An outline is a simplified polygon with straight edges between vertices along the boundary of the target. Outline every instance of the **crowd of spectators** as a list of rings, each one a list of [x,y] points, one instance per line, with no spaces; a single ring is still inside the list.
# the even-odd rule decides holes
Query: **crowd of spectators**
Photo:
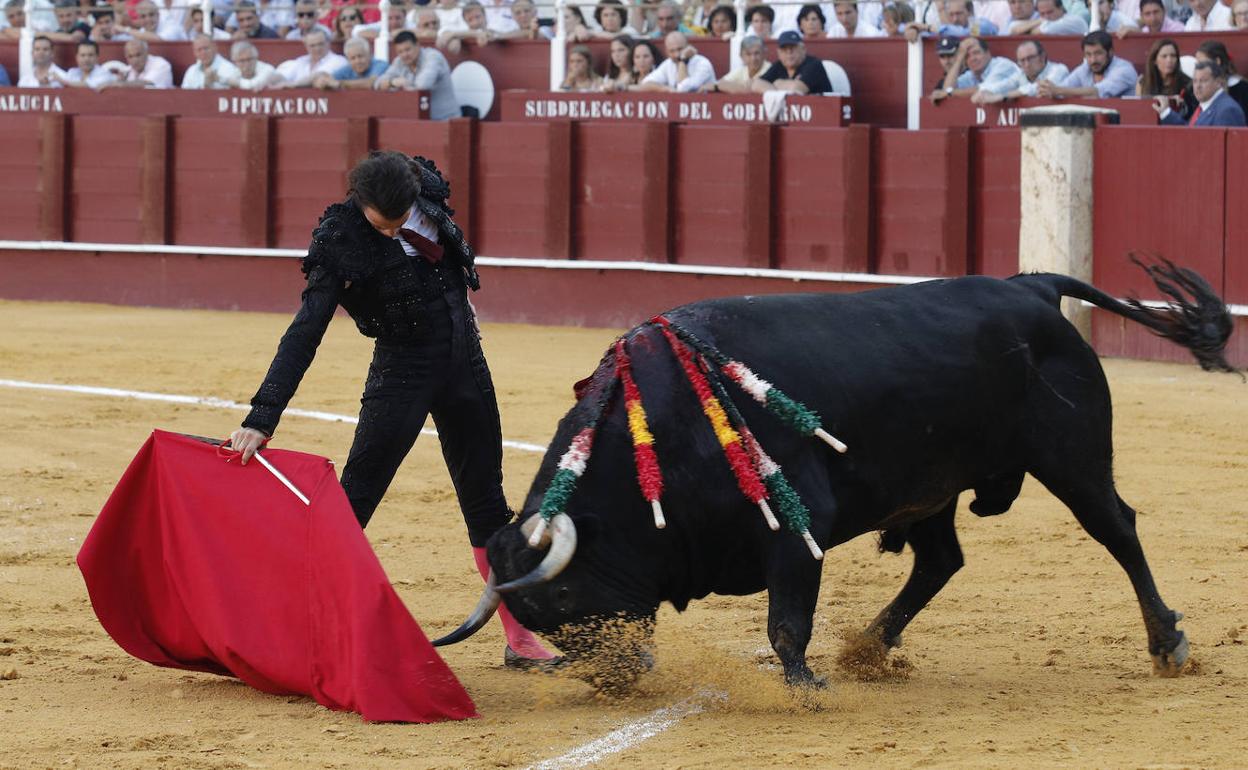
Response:
[[[1135,33],[1214,32],[1248,27],[1248,0],[832,0],[821,4],[757,3],[748,8],[740,68],[720,74],[696,46],[699,39],[734,37],[738,22],[736,10],[719,0],[601,0],[595,6],[566,5],[564,20],[569,43],[565,91],[766,92],[829,93],[834,90],[831,68],[807,52],[806,41],[823,38],[934,37],[943,68],[930,100],[966,98],[983,105],[1023,96],[1155,97],[1158,113],[1166,121],[1235,120],[1236,110],[1210,108],[1214,96],[1227,95],[1240,115],[1248,106],[1248,92],[1221,44],[1210,40],[1194,51],[1199,77],[1183,73],[1179,45],[1172,39],[1157,40],[1141,68],[1113,54],[1113,41]],[[120,87],[281,89],[288,88],[414,90],[431,91],[431,113],[436,119],[459,114],[445,53],[458,54],[465,40],[484,46],[501,39],[551,39],[555,28],[531,0],[393,0],[388,11],[392,61],[375,60],[372,47],[383,26],[377,3],[367,0],[211,0],[211,33],[204,33],[202,5],[171,0],[36,0],[30,26],[37,31],[31,71],[18,86],[107,89]],[[148,52],[149,42],[186,40],[196,59],[176,84],[169,61]],[[1051,62],[1042,42],[1049,35],[1083,35],[1082,62]],[[254,40],[301,40],[306,54],[283,61],[263,61]],[[15,39],[26,24],[25,0],[5,0],[0,39]],[[63,70],[53,62],[53,43],[76,43],[75,67]],[[124,60],[100,62],[98,42],[125,41]],[[990,52],[997,34],[1028,37],[1007,56]],[[586,41],[609,40],[609,54],[598,62]],[[1089,33],[1091,10],[1085,2],[1096,2],[1102,29]],[[228,57],[219,52],[217,41],[232,41]],[[0,68],[0,85],[9,81]]]

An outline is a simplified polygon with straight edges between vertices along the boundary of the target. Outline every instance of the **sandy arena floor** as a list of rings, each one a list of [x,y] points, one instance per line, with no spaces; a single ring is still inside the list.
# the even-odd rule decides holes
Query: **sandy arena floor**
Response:
[[[794,698],[783,686],[765,635],[765,597],[710,598],[681,615],[665,608],[660,619],[659,666],[628,701],[603,701],[577,681],[501,669],[502,636],[497,624],[444,654],[480,707],[481,720],[425,726],[373,725],[302,698],[267,696],[228,679],[161,669],[130,659],[106,636],[93,614],[73,559],[107,494],[153,427],[224,437],[241,417],[224,409],[0,387],[0,767],[220,768],[231,767],[521,767],[555,758],[640,719],[658,734],[600,762],[606,767],[1018,767],[1243,767],[1248,760],[1248,484],[1248,388],[1237,376],[1204,374],[1196,366],[1106,361],[1115,399],[1119,490],[1140,511],[1139,530],[1164,599],[1186,613],[1196,671],[1176,680],[1153,678],[1138,608],[1124,573],[1056,501],[1031,481],[1012,513],[986,520],[960,513],[967,566],[910,627],[900,654],[913,666],[908,678],[863,684],[835,667],[843,634],[863,627],[901,586],[911,556],[879,556],[870,537],[835,550],[827,557],[811,665],[834,684],[817,698]],[[89,385],[247,400],[259,382],[287,320],[284,316],[0,302],[0,379]],[[367,531],[397,589],[431,636],[456,625],[481,590],[436,441],[423,438]],[[571,400],[570,384],[593,368],[613,331],[487,325],[485,341],[500,394],[506,438],[544,444]],[[337,320],[293,405],[354,415],[370,348],[345,319]],[[287,417],[277,444],[345,460],[352,426]],[[520,501],[540,458],[531,452],[506,452],[508,499]]]

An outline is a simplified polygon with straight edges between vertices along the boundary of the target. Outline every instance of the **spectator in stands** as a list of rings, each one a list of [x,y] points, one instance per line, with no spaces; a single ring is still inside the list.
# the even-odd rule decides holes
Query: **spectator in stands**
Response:
[[[331,73],[322,71],[315,74],[312,79],[312,86],[322,90],[339,90],[372,89],[375,81],[389,68],[385,61],[373,58],[371,43],[361,38],[352,38],[345,43],[343,49],[348,65],[339,68]]]
[[[957,55],[959,39],[943,35],[937,42],[936,51],[942,69],[933,87],[933,91],[943,90],[945,77],[952,67]]]
[[[908,25],[914,22],[915,18],[913,7],[904,2],[890,2],[883,9],[881,17],[882,31],[886,37],[901,37]]]
[[[628,90],[641,90],[640,86],[644,79],[655,71],[661,58],[657,49],[650,40],[642,39],[634,42],[630,55],[630,59],[632,63],[633,79]]]
[[[1191,78],[1184,73],[1180,65],[1180,51],[1177,43],[1173,39],[1165,38],[1154,42],[1150,49],[1144,69],[1137,83],[1136,95],[1144,97],[1169,97],[1170,105],[1178,108],[1184,118],[1190,116],[1196,108],[1197,103],[1191,84]]]
[[[313,29],[306,32],[303,38],[306,54],[302,56],[280,63],[276,68],[283,81],[271,86],[277,88],[305,88],[311,86],[314,76],[319,73],[331,73],[349,64],[346,58],[330,50],[329,36],[323,29]]]
[[[696,49],[690,45],[684,33],[677,31],[668,34],[664,40],[667,58],[642,80],[638,90],[651,91],[672,91],[682,93],[696,92],[703,86],[715,80],[714,68],[708,58],[697,53]]]
[[[110,8],[104,8],[91,11],[94,23],[91,28],[89,38],[98,42],[121,42],[130,40],[131,36],[116,26],[115,21],[115,12]]]
[[[1125,26],[1117,30],[1115,34],[1121,39],[1132,33],[1139,32],[1154,34],[1161,33],[1170,34],[1184,31],[1184,25],[1166,14],[1164,0],[1140,0],[1139,9],[1140,15],[1138,29]]]
[[[260,24],[272,30],[279,39],[285,39],[287,35],[295,26],[294,7],[294,0],[247,0],[253,3],[258,15]],[[233,34],[239,26],[236,12],[230,14],[225,23],[225,29]],[[327,8],[341,4],[343,0],[329,0],[328,4],[323,0],[321,4],[326,4]],[[236,11],[237,6],[227,2],[225,5]],[[186,0],[165,0],[171,2],[181,3]]]
[[[1218,0],[1188,0],[1192,13],[1185,25],[1185,32],[1205,32],[1224,31],[1233,29],[1233,16],[1230,8]]]
[[[627,10],[621,0],[600,0],[593,14],[595,20],[601,29],[592,33],[595,38],[613,39],[620,34],[636,35],[637,31],[627,25]]]
[[[199,7],[193,7],[184,17],[183,27],[181,31],[182,37],[175,39],[192,40],[199,34],[208,34],[203,32],[203,10]],[[223,29],[211,24],[211,36],[214,41],[228,41],[232,39],[231,35]],[[211,21],[214,12],[211,8],[209,12]],[[176,38],[166,37],[171,40]]]
[[[740,54],[743,64],[716,82],[702,89],[715,92],[736,93],[746,93],[752,90],[754,80],[762,76],[772,64],[766,60],[765,44],[763,40],[751,34],[742,39]]]
[[[503,38],[537,40],[541,39],[548,40],[554,36],[551,26],[544,26],[540,24],[536,8],[532,0],[513,0],[511,7],[512,16],[518,28],[514,31],[499,36]],[[419,28],[417,35],[420,36]]]
[[[435,10],[427,8],[421,8],[414,11],[414,33],[420,43],[427,45],[436,45],[439,32],[439,18]],[[531,7],[531,0],[517,0],[518,3],[528,3]]]
[[[1008,25],[1006,34],[1013,35],[1027,34],[1031,27],[1030,22],[1037,21],[1042,21],[1035,7],[1035,0],[1008,0],[1011,17]]]
[[[1138,74],[1127,60],[1113,55],[1113,38],[1102,29],[1084,35],[1082,42],[1084,62],[1065,77],[1059,86],[1047,81],[1040,83],[1037,89],[1038,95],[1045,98],[1066,97],[1112,98],[1133,95]]]
[[[633,83],[633,75],[631,59],[631,53],[633,40],[629,35],[623,34],[616,37],[610,42],[608,63],[602,85],[603,91],[610,92],[624,90]]]
[[[729,40],[735,35],[737,23],[736,18],[736,11],[728,5],[719,5],[711,12],[707,33],[708,37],[725,40]]]
[[[5,20],[9,26],[0,29],[0,40],[16,40],[20,39],[22,29],[26,26],[25,9],[25,0],[7,0],[4,9]]]
[[[259,59],[259,51],[254,44],[247,40],[241,40],[236,42],[231,46],[230,59],[239,72],[237,80],[231,82],[231,87],[254,91],[259,91],[281,82],[281,76],[277,74],[276,67]]]
[[[454,30],[466,28],[459,6],[459,0],[438,0],[438,4],[434,10],[439,19],[439,30]]]
[[[285,39],[290,40],[302,40],[310,33],[315,30],[321,30],[325,35],[327,40],[332,37],[332,31],[327,27],[318,23],[319,12],[317,3],[313,0],[299,0],[295,7],[295,26],[286,34]]]
[[[518,28],[518,24],[514,19],[512,11],[512,0],[481,0],[486,12],[486,22],[488,29],[498,35],[503,35],[515,32]]]
[[[32,69],[18,81],[18,86],[26,88],[62,88],[61,78],[67,77],[67,73],[55,64],[53,60],[53,42],[46,35],[39,35],[34,40],[32,46]]]
[[[827,37],[826,26],[826,17],[819,5],[808,4],[800,7],[798,15],[798,26],[803,39],[818,39]]]
[[[655,28],[648,36],[654,39],[662,39],[666,40],[666,36],[672,32],[680,32],[687,37],[694,32],[682,23],[683,13],[679,4],[673,0],[662,0],[655,13]]]
[[[1121,34],[1124,29],[1131,30],[1138,29],[1134,19],[1127,19],[1125,15],[1115,9],[1113,0],[1097,0],[1101,23],[1101,28],[1109,33],[1117,35],[1120,39],[1125,35]]]
[[[575,45],[568,51],[566,66],[566,76],[559,90],[570,92],[590,92],[602,90],[602,80],[593,69],[593,62],[591,50],[586,45]]]
[[[354,28],[364,22],[358,6],[348,5],[340,8],[334,18],[333,31],[333,42],[341,44],[352,38]]]
[[[121,28],[133,38],[151,42],[159,42],[169,39],[177,40],[184,39],[184,33],[180,24],[166,25],[162,27],[159,10],[155,4],[149,0],[144,0],[134,6],[133,12],[135,24],[123,24]],[[167,38],[162,32],[173,36]]]
[[[1029,22],[1015,22],[1011,27],[1011,34],[1018,35],[1038,34],[1045,35],[1087,35],[1089,25],[1081,17],[1067,12],[1062,0],[1037,0],[1036,6],[1039,17]]]
[[[936,24],[917,21],[906,26],[905,37],[912,42],[922,36],[937,34],[943,37],[961,38],[978,35],[996,35],[1000,30],[991,22],[973,16],[974,8],[972,0],[947,0],[943,20]]]
[[[8,87],[12,86],[12,82],[6,68],[0,63],[0,87]]]
[[[1240,78],[1224,44],[1218,41],[1209,40],[1201,43],[1194,55],[1198,62],[1207,61],[1217,63],[1227,81],[1225,87],[1228,93],[1247,115],[1248,113],[1248,82]]]
[[[693,3],[686,0],[685,5],[689,24],[696,35],[704,35],[709,28],[710,15],[719,4],[719,0],[703,0]],[[690,16],[688,9],[691,4],[695,6]]]
[[[406,0],[393,0],[387,13],[387,20],[390,38],[392,42],[397,34],[408,28],[409,16]],[[368,40],[374,40],[380,35],[382,27],[380,15],[378,21],[369,23],[358,23],[351,29],[351,36]],[[437,19],[437,14],[431,9],[427,9]]]
[[[484,7],[475,0],[470,0],[463,5],[462,15],[466,28],[455,30],[448,30],[444,29],[440,31],[437,46],[453,54],[460,54],[463,40],[470,40],[481,46],[487,45],[491,41],[497,39],[498,34],[489,28]],[[584,39],[588,39],[591,35],[587,30]]]
[[[237,68],[229,61],[218,53],[215,41],[205,33],[198,33],[192,40],[192,49],[196,62],[184,72],[181,89],[222,89],[231,87],[231,82],[237,82],[239,75]]]
[[[235,7],[235,19],[237,27],[232,36],[234,40],[261,39],[279,39],[277,31],[263,24],[255,3],[250,0],[240,0]],[[359,19],[357,11],[355,18]]]
[[[430,92],[430,117],[435,120],[444,120],[461,116],[461,107],[455,94],[449,65],[444,55],[433,47],[421,46],[412,31],[405,31],[395,37],[394,46],[397,56],[385,73],[378,78],[374,87],[379,90],[418,90]]]
[[[56,30],[48,32],[47,36],[55,42],[70,42],[77,43],[90,38],[90,27],[82,21],[79,15],[79,6],[75,0],[56,0],[55,9],[55,14],[58,26]]]
[[[69,70],[57,80],[63,86],[96,90],[117,79],[109,70],[99,65],[99,46],[93,41],[85,40],[77,44],[76,55],[77,66]]]
[[[1192,88],[1198,104],[1191,117],[1185,120],[1171,108],[1170,98],[1166,96],[1154,96],[1154,105],[1162,123],[1174,125],[1186,125],[1200,127],[1245,127],[1245,113],[1239,105],[1225,90],[1226,72],[1214,61],[1202,61],[1197,63],[1192,80]]]
[[[581,10],[576,5],[566,5],[563,14],[566,39],[570,42],[583,42],[593,39],[593,33]]]
[[[818,94],[831,93],[833,89],[821,60],[807,54],[801,35],[791,29],[780,34],[777,42],[778,50],[778,61],[774,63],[761,75],[753,81],[752,90],[759,92],[774,90],[780,90],[798,94]]]
[[[169,89],[173,88],[173,78],[171,64],[162,57],[150,54],[147,42],[139,39],[133,39],[126,42],[124,49],[126,63],[111,61],[103,64],[118,77],[114,82],[106,84],[100,88],[112,88],[116,87]]]
[[[749,27],[749,33],[763,40],[771,39],[773,35],[773,28],[775,17],[775,10],[769,5],[757,5],[747,10],[747,23]]]
[[[972,98],[981,90],[995,94],[1008,94],[1023,75],[1019,66],[1006,57],[992,57],[988,44],[978,37],[967,37],[960,42],[952,65],[947,71],[942,87],[931,94],[931,101],[936,104],[949,97]]]
[[[975,0],[974,7],[971,13],[972,18],[990,22],[994,28],[998,30],[995,34],[1004,34],[1001,30],[1006,30],[1011,22],[1012,14],[1008,0]]]
[[[857,0],[843,0],[834,4],[837,22],[832,27],[826,35],[830,38],[868,38],[885,36],[884,32],[868,24],[859,14]]]
[[[1248,29],[1248,0],[1235,0],[1232,6],[1232,19],[1234,29],[1239,30]]]
[[[1039,82],[1060,83],[1070,71],[1063,63],[1050,61],[1042,43],[1037,40],[1028,40],[1018,46],[1016,52],[1019,75],[1005,93],[981,89],[970,99],[977,104],[988,104],[997,103],[1007,99],[1036,96]]]

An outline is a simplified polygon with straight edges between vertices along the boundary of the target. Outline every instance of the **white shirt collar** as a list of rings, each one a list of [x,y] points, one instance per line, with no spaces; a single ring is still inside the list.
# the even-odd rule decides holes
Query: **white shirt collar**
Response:
[[[1200,106],[1203,111],[1208,109],[1212,102],[1218,98],[1218,96],[1224,93],[1224,89],[1220,88],[1208,100],[1200,103]]]

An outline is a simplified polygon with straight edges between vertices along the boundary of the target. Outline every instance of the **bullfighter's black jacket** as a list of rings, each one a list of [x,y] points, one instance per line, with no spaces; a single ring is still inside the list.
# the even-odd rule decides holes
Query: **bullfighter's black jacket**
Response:
[[[466,288],[477,290],[481,285],[474,265],[475,255],[460,228],[452,220],[453,210],[448,207],[449,186],[431,161],[416,157],[421,179],[421,194],[415,205],[437,229],[444,257],[436,263],[407,256],[398,241],[377,231],[367,220],[357,202],[351,198],[329,206],[319,220],[302,267],[307,279],[301,306],[283,338],[265,380],[251,401],[252,409],[242,425],[272,435],[285,408],[300,383],[339,304],[349,313],[361,333],[382,342],[419,344],[431,327],[426,305],[449,292],[466,293]]]

